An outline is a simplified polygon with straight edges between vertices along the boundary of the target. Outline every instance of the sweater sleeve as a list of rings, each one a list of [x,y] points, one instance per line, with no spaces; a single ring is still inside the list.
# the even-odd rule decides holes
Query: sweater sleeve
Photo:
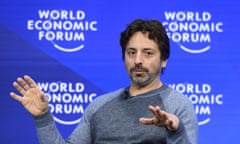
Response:
[[[184,126],[181,120],[180,121],[179,128],[175,131],[168,131],[167,144],[191,144],[189,140]]]
[[[179,140],[179,137],[184,137],[189,141],[188,143],[193,144],[197,144],[198,130],[198,125],[196,115],[193,106],[191,102],[188,98],[184,96],[180,93],[173,90],[173,92],[172,90],[167,98],[166,96],[165,103],[165,104],[167,112],[174,114],[178,117],[180,121],[180,125],[179,129],[175,132],[170,134],[170,141],[177,141]],[[175,144],[176,143],[172,142],[171,144]],[[181,134],[179,134],[179,131],[181,131]],[[182,144],[185,144],[188,142],[185,142]]]
[[[89,122],[92,116],[99,108],[112,99],[122,93],[123,89],[119,89],[119,90],[115,92],[110,94],[105,94],[108,96],[100,96],[91,103],[86,109],[78,125],[71,134],[66,140],[64,140],[59,132],[56,127],[52,116],[50,112],[51,111],[49,111],[41,116],[37,117],[34,117],[35,122],[37,130],[38,137],[41,144],[78,144],[82,142],[84,144],[89,144],[92,142],[91,137],[90,122]]]
[[[65,143],[62,137],[56,127],[54,121],[50,112],[51,111],[49,111],[44,114],[40,116],[36,117],[34,117],[35,124],[37,129],[37,133],[39,141],[42,144],[53,144],[57,143],[59,144],[63,144]]]
[[[37,133],[39,140],[40,144],[79,144],[79,142],[84,142],[84,144],[86,144],[90,143],[89,127],[86,121],[85,117],[82,118],[79,124],[75,129],[67,140],[64,140],[56,127],[55,123],[52,116],[50,112],[48,110],[48,112],[38,117],[34,117],[35,124],[37,129]]]

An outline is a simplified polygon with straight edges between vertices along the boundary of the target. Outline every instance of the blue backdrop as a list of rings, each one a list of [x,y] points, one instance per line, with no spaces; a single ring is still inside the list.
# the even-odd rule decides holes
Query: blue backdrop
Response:
[[[129,81],[121,57],[121,49],[119,45],[119,35],[129,22],[136,18],[157,19],[163,22],[171,41],[171,54],[167,68],[162,78],[165,83],[187,96],[194,104],[199,123],[199,144],[216,144],[237,143],[240,115],[237,90],[240,77],[240,50],[237,45],[238,40],[240,16],[239,1],[224,0],[218,1],[187,1],[181,0],[169,1],[165,0],[131,1],[124,0],[118,1],[103,0],[99,1],[82,1],[78,0],[64,1],[53,0],[49,1],[35,1],[1,0],[0,5],[0,109],[1,119],[0,142],[9,144],[22,143],[38,143],[34,123],[30,114],[17,102],[10,98],[9,92],[14,90],[12,83],[17,77],[26,74],[31,75],[37,82],[48,98],[50,108],[60,132],[65,139],[76,126],[87,105],[99,95],[129,85]]]

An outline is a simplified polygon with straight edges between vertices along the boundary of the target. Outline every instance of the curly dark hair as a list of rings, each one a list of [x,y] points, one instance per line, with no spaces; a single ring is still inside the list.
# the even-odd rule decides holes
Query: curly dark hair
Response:
[[[162,60],[166,60],[168,59],[170,54],[169,39],[163,26],[160,21],[156,20],[152,20],[136,19],[128,25],[126,29],[122,32],[121,31],[120,39],[120,43],[122,50],[122,59],[125,60],[125,54],[126,46],[130,39],[133,34],[140,31],[141,32],[146,33],[150,34],[148,35],[149,39],[154,40],[158,45],[161,55],[160,59]]]

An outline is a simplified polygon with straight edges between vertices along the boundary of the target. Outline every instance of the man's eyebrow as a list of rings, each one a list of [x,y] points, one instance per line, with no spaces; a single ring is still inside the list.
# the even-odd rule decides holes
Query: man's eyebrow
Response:
[[[141,51],[155,51],[155,49],[148,47],[141,49]],[[127,47],[126,50],[132,50],[136,51],[138,49],[131,47]]]
[[[126,48],[126,50],[136,50],[136,48],[131,47],[127,47],[129,48]]]
[[[155,51],[155,49],[151,48],[143,48],[144,51]]]

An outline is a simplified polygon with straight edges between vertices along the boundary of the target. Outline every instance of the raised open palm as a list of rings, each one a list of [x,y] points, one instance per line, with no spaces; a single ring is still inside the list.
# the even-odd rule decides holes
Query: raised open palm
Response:
[[[48,111],[48,101],[44,94],[41,90],[37,85],[33,79],[29,76],[25,75],[23,78],[19,77],[16,81],[13,82],[13,85],[21,95],[17,95],[16,93],[12,92],[11,91],[10,96],[21,103],[25,108],[28,111],[34,116],[39,116],[43,114]]]

